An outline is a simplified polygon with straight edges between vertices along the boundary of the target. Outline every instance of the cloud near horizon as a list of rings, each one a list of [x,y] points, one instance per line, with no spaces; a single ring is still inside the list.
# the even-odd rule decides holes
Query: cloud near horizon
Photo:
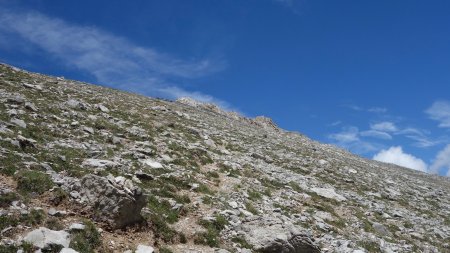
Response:
[[[40,49],[55,59],[63,63],[70,68],[75,68],[86,72],[93,76],[98,82],[104,85],[114,85],[118,88],[153,96],[158,96],[173,99],[183,96],[188,96],[204,102],[212,102],[229,109],[229,104],[206,94],[194,91],[189,91],[179,86],[175,80],[192,79],[208,75],[223,70],[226,65],[224,61],[219,59],[182,60],[151,48],[138,46],[124,38],[114,35],[95,27],[83,26],[72,24],[58,18],[50,17],[38,12],[30,11],[17,11],[2,7],[0,11],[0,38],[8,37],[10,43],[1,43],[0,46],[21,50],[16,44],[23,44]]]
[[[447,144],[445,148],[438,153],[431,166],[430,167],[430,172],[433,173],[440,173],[438,172],[442,169],[447,169],[447,176],[450,176],[450,144]]]
[[[426,163],[422,160],[410,154],[404,152],[401,146],[393,146],[388,149],[384,149],[375,155],[374,155],[373,159],[379,161],[394,164],[419,171],[426,172],[428,167]]]

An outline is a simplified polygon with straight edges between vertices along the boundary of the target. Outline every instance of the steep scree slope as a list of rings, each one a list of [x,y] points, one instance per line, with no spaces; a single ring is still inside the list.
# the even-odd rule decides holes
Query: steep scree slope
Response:
[[[361,158],[336,147],[315,142],[300,134],[279,129],[270,119],[263,117],[249,119],[234,113],[225,112],[214,105],[201,103],[185,98],[175,102],[151,98],[78,82],[31,73],[2,64],[0,70],[0,252],[15,252],[19,249],[29,252],[39,249],[57,252],[119,252],[266,252],[450,252],[450,184],[449,179]]]

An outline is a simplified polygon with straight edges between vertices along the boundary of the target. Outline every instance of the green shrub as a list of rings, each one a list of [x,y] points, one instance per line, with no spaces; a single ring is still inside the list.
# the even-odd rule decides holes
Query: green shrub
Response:
[[[17,247],[14,245],[0,245],[0,253],[14,253],[18,252],[18,247]]]
[[[252,190],[248,190],[247,192],[249,196],[249,199],[252,200],[258,200],[262,198],[262,195],[257,191]]]
[[[159,250],[159,253],[172,253],[172,251],[168,248],[163,246],[163,248],[162,246]]]
[[[194,239],[194,243],[196,244],[200,244],[207,245],[211,247],[218,247],[219,245],[219,241],[217,231],[211,230],[213,229],[208,228],[206,232],[197,233]]]
[[[54,184],[48,175],[42,172],[38,171],[22,171],[16,175],[16,179],[18,183],[18,190],[24,193],[34,193],[41,194],[53,187]]]
[[[14,174],[17,170],[17,165],[20,164],[21,160],[22,159],[18,156],[10,153],[5,156],[7,157],[0,157],[0,173],[7,176],[13,176]]]
[[[220,231],[222,231],[228,223],[228,221],[221,215],[217,215],[214,220],[210,221],[204,220],[200,221],[200,225],[202,225],[206,230],[205,232],[197,233],[194,239],[194,243],[207,245],[211,247],[218,247],[219,245],[219,238]]]
[[[373,253],[380,252],[380,248],[378,244],[376,242],[370,241],[362,241],[358,243],[365,249],[370,253]]]
[[[0,217],[0,230],[2,230],[10,226],[18,226],[16,225],[20,222],[19,221],[16,217],[7,215],[3,215],[1,216]]]
[[[96,252],[95,249],[101,246],[102,242],[101,240],[101,236],[94,224],[90,221],[88,220],[84,220],[83,222],[85,226],[86,227],[82,230],[75,232],[69,246],[73,249],[79,252],[87,253],[91,253]]]
[[[206,175],[208,176],[206,177],[213,178],[218,178],[220,177],[219,173],[218,173],[215,171],[208,171]]]
[[[150,218],[154,232],[156,237],[161,239],[165,242],[174,242],[176,238],[177,234],[177,232],[169,227],[166,221],[159,215],[154,214],[150,216]]]
[[[251,202],[248,202],[245,204],[246,210],[255,215],[259,214],[258,213],[258,210],[253,206]]]
[[[24,253],[30,253],[35,252],[36,249],[35,248],[32,244],[25,242],[23,242],[21,246],[22,247],[19,247],[15,245],[0,245],[0,253],[15,253],[19,251],[19,249],[22,249]]]
[[[69,194],[62,189],[58,187],[52,191],[52,196],[51,201],[54,205],[58,205],[66,199],[68,198]]]
[[[45,226],[48,228],[52,230],[60,230],[64,229],[64,225],[60,222],[58,218],[52,217],[48,219],[47,218]]]
[[[16,193],[12,192],[9,192],[2,195],[0,195],[0,208],[5,208],[11,205],[12,202],[18,199],[18,197]]]
[[[234,237],[230,240],[233,242],[240,244],[241,247],[243,248],[252,249],[252,246],[242,237]]]
[[[24,221],[28,224],[33,226],[42,224],[46,217],[46,216],[45,212],[41,209],[33,209],[24,217]]]
[[[171,205],[167,200],[163,200],[159,201],[155,196],[150,196],[148,199],[148,206],[152,213],[162,218],[166,222],[171,224],[177,222],[180,214],[178,210],[174,210]]]

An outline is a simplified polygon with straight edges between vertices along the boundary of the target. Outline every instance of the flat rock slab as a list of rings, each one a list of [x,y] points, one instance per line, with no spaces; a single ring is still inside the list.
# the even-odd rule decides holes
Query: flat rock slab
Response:
[[[49,228],[41,227],[37,229],[30,232],[25,236],[24,241],[28,242],[41,249],[51,248],[55,246],[63,248],[69,247],[70,241],[70,234],[65,231],[58,231],[47,229]]]
[[[332,188],[321,188],[315,187],[310,189],[318,195],[325,198],[332,199],[333,199],[339,202],[344,201],[347,199],[343,196],[335,192],[336,191]]]
[[[144,245],[138,245],[136,250],[135,253],[152,253],[154,252],[154,248],[150,246]]]

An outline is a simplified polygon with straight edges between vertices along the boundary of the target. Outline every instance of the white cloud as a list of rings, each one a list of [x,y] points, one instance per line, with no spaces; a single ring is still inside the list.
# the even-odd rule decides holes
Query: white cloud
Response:
[[[367,111],[369,112],[376,113],[385,113],[387,112],[387,108],[379,107],[373,107],[371,109],[370,107]]]
[[[404,153],[401,146],[397,146],[395,147],[391,147],[385,151],[384,149],[374,156],[373,159],[378,161],[395,164],[401,166],[409,168],[420,171],[425,172],[427,171],[427,164],[422,160],[410,154]]]
[[[398,131],[398,129],[395,124],[391,122],[386,121],[384,122],[377,123],[375,124],[371,124],[371,126],[370,126],[372,130],[380,131],[385,132],[393,132]]]
[[[359,106],[352,104],[344,104],[343,107],[345,107],[355,111],[364,111],[365,109]]]
[[[337,126],[343,123],[342,122],[342,121],[338,120],[338,121],[333,122],[329,125],[331,126],[335,127],[333,126]]]
[[[445,148],[438,153],[431,166],[430,167],[430,171],[433,173],[437,173],[442,169],[447,169],[447,176],[450,176],[450,144],[448,144]]]
[[[450,102],[446,101],[437,101],[432,104],[432,106],[425,111],[429,116],[430,118],[439,122],[439,127],[446,128],[450,128]]]
[[[359,137],[358,136],[359,132],[358,128],[354,127],[350,127],[345,129],[341,132],[329,135],[330,138],[342,143],[348,143],[352,142],[359,141]]]
[[[382,131],[372,130],[366,130],[368,131],[363,131],[359,134],[362,136],[367,137],[371,137],[387,140],[393,139],[391,135],[387,133]]]
[[[360,139],[360,130],[356,127],[344,127],[341,132],[335,133],[328,135],[328,138],[332,140],[334,144],[335,144],[356,153],[362,154],[365,153],[372,152],[381,148],[377,144],[365,141]]]
[[[345,104],[341,106],[351,109],[355,111],[364,112],[378,113],[379,114],[385,113],[387,112],[387,108],[381,107],[374,107],[366,108],[353,104]]]
[[[0,14],[0,37],[14,38],[17,43],[25,43],[40,50],[70,67],[85,71],[95,77],[98,82],[107,85],[114,85],[118,88],[134,91],[148,95],[175,98],[181,93],[185,96],[190,96],[209,102],[223,103],[210,96],[196,92],[190,92],[173,84],[176,80],[196,78],[222,70],[226,65],[220,60],[203,59],[195,60],[183,60],[151,48],[136,45],[125,39],[94,27],[82,26],[71,24],[60,19],[49,17],[37,12],[19,12],[8,9],[1,5]],[[16,44],[10,44],[9,48]]]
[[[428,131],[423,130],[409,127],[409,128],[402,129],[394,133],[397,135],[404,135],[405,137],[410,139],[414,141],[413,145],[417,147],[424,148],[432,147],[445,142],[448,141],[448,137],[444,136],[437,138],[433,138],[429,137],[430,132]]]

